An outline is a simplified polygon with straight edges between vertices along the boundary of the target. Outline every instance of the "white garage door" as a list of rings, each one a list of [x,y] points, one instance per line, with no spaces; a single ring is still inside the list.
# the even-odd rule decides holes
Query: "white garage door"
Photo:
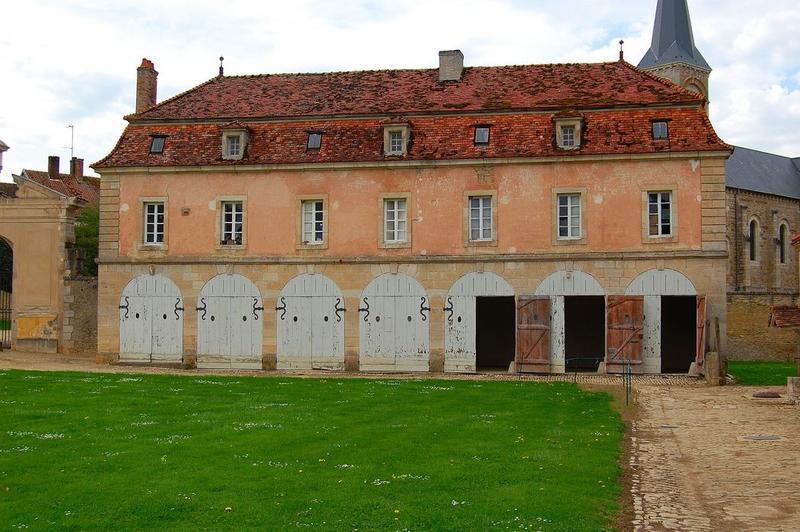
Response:
[[[329,278],[320,274],[303,274],[289,281],[279,296],[277,309],[277,369],[321,369],[344,370],[344,299],[338,286]]]
[[[446,372],[476,372],[476,297],[514,297],[514,290],[502,277],[490,272],[473,272],[461,277],[451,288],[445,300],[445,355],[444,368]]]
[[[203,369],[231,368],[240,369],[262,369],[263,300],[257,287],[249,280],[238,274],[222,274],[211,279],[202,289],[197,305],[198,321],[197,367]]]
[[[360,369],[364,371],[429,371],[429,327],[430,305],[424,288],[414,279],[406,274],[385,274],[375,279],[367,286],[362,294],[359,311],[360,321]]]
[[[180,290],[171,280],[161,275],[144,275],[133,279],[125,288],[119,302],[120,336],[120,360],[124,362],[147,362],[182,363],[183,316],[184,310]]]

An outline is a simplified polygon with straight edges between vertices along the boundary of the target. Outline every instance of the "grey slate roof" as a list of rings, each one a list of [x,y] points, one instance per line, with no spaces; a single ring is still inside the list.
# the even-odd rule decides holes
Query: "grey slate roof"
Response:
[[[686,0],[658,0],[655,22],[651,47],[639,63],[639,68],[645,68],[669,64],[676,62],[684,62],[709,71],[712,69],[695,46],[690,16]]]
[[[726,164],[726,183],[728,187],[786,197],[800,199],[800,158],[791,158],[740,147],[735,147],[734,151]]]

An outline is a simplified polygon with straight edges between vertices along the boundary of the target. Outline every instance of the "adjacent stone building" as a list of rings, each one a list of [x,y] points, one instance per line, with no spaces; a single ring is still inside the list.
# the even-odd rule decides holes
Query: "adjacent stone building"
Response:
[[[796,338],[791,332],[769,327],[770,307],[775,306],[792,306],[798,303],[798,267],[796,250],[791,247],[792,238],[800,229],[800,160],[743,148],[736,147],[726,166],[728,239],[729,243],[728,290],[729,312],[729,342],[728,357],[735,359],[787,359],[793,357],[796,350]]]
[[[80,209],[91,203],[97,204],[99,196],[99,180],[83,175],[83,161],[76,158],[70,161],[70,174],[59,173],[59,157],[50,157],[47,171],[22,170],[21,175],[13,175],[14,183],[4,187],[0,196],[0,254],[2,258],[0,272],[0,330],[11,332],[4,339],[10,347],[22,351],[49,352],[73,352],[73,334],[77,324],[82,334],[93,336],[94,325],[91,320],[91,310],[95,305],[74,307],[72,296],[75,252],[73,253],[75,218]],[[79,348],[86,348],[86,339]],[[84,318],[88,309],[90,317]]]

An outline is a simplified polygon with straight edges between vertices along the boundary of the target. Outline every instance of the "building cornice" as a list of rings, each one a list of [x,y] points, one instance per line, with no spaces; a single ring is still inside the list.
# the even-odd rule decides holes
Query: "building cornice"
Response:
[[[193,166],[109,167],[98,170],[101,175],[147,174],[192,173],[241,173],[279,171],[338,170],[373,169],[416,169],[450,167],[477,167],[530,164],[581,163],[624,161],[689,160],[729,157],[730,151],[711,151],[709,152],[665,152],[642,154],[585,155],[520,158],[491,158],[448,160],[420,160],[314,163],[297,163],[254,165],[215,165]]]
[[[151,264],[170,265],[187,265],[196,264],[219,265],[235,264],[246,265],[303,265],[314,264],[318,265],[341,264],[389,264],[487,263],[510,262],[571,262],[670,259],[726,259],[729,254],[725,251],[693,250],[674,250],[652,251],[535,253],[516,254],[424,255],[394,256],[337,256],[291,257],[284,256],[268,257],[205,256],[143,257],[108,257],[97,259],[98,264],[143,265]]]

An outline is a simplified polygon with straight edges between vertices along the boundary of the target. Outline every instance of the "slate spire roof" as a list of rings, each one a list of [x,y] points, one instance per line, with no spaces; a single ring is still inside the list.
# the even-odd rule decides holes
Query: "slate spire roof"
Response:
[[[651,47],[639,63],[640,68],[649,68],[677,62],[687,63],[705,70],[712,71],[710,67],[695,45],[687,0],[658,0],[655,22]]]

